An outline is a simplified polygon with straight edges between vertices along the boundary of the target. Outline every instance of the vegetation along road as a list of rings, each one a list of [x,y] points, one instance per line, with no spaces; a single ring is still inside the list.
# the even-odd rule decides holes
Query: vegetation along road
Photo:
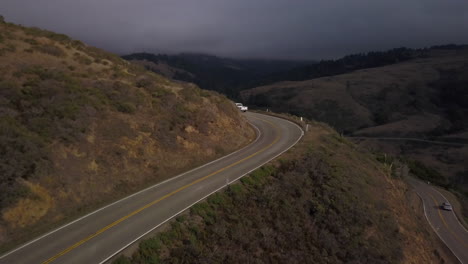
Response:
[[[195,203],[276,157],[297,143],[304,133],[298,126],[286,120],[254,113],[247,113],[246,117],[257,128],[258,136],[254,142],[240,150],[222,158],[153,186],[100,209],[28,243],[0,257],[0,263],[102,263],[132,243]]]
[[[448,201],[443,195],[430,185],[415,179],[410,179],[410,183],[414,186],[415,190],[421,198],[423,202],[424,212],[428,221],[434,230],[459,260],[462,263],[468,263],[468,232],[459,221],[453,211],[446,211],[441,208],[442,203]]]
[[[388,140],[407,141],[411,141],[428,143],[435,144],[447,145],[458,146],[463,146],[468,144],[452,142],[439,141],[429,140],[416,138],[388,137],[374,137],[354,136],[350,136],[347,138],[354,139],[367,139],[384,140]]]

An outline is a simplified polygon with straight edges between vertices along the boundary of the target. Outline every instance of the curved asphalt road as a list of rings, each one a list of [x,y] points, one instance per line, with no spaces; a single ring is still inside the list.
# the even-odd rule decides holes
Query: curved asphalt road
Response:
[[[303,134],[302,130],[296,125],[288,121],[274,117],[251,113],[244,114],[258,130],[258,136],[255,142],[232,154],[137,193],[96,211],[37,239],[30,242],[0,257],[0,263],[102,263],[142,236],[210,194],[226,186],[227,182],[232,182],[276,157],[297,143]]]
[[[446,211],[441,209],[440,207],[443,202],[447,201],[443,195],[431,186],[421,181],[411,178],[410,182],[419,196],[420,196],[423,202],[424,211],[427,219],[434,230],[442,240],[458,259],[461,263],[468,264],[468,232],[458,220],[453,211]]]

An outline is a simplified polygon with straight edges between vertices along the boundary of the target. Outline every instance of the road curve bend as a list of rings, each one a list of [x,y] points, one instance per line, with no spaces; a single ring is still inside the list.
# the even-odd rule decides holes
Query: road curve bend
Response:
[[[292,122],[279,118],[253,113],[245,113],[246,117],[257,130],[257,139],[252,143],[244,148],[219,159],[155,185],[102,208],[23,245],[0,257],[0,263],[100,263],[104,262],[143,236],[194,204],[278,156],[296,144],[303,135],[302,129]]]
[[[441,209],[442,203],[448,201],[440,192],[430,185],[416,179],[410,178],[409,181],[418,195],[419,195],[423,203],[423,207],[426,218],[436,233],[458,259],[463,264],[468,264],[468,230],[461,224],[453,211],[446,211]]]

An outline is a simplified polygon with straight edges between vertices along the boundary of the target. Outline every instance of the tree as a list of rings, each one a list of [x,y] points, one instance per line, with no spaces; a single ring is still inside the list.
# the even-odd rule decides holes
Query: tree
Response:
[[[5,23],[5,20],[3,16],[1,14],[0,16],[0,23]]]

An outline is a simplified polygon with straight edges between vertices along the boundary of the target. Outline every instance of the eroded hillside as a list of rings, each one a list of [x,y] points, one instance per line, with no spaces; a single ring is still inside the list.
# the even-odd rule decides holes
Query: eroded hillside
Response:
[[[75,215],[169,177],[189,168],[220,156],[245,145],[253,139],[255,133],[229,100],[219,94],[202,90],[193,85],[169,80],[123,60],[116,56],[61,35],[35,28],[27,28],[8,23],[0,23],[0,178],[0,244],[6,245],[25,239]]]

